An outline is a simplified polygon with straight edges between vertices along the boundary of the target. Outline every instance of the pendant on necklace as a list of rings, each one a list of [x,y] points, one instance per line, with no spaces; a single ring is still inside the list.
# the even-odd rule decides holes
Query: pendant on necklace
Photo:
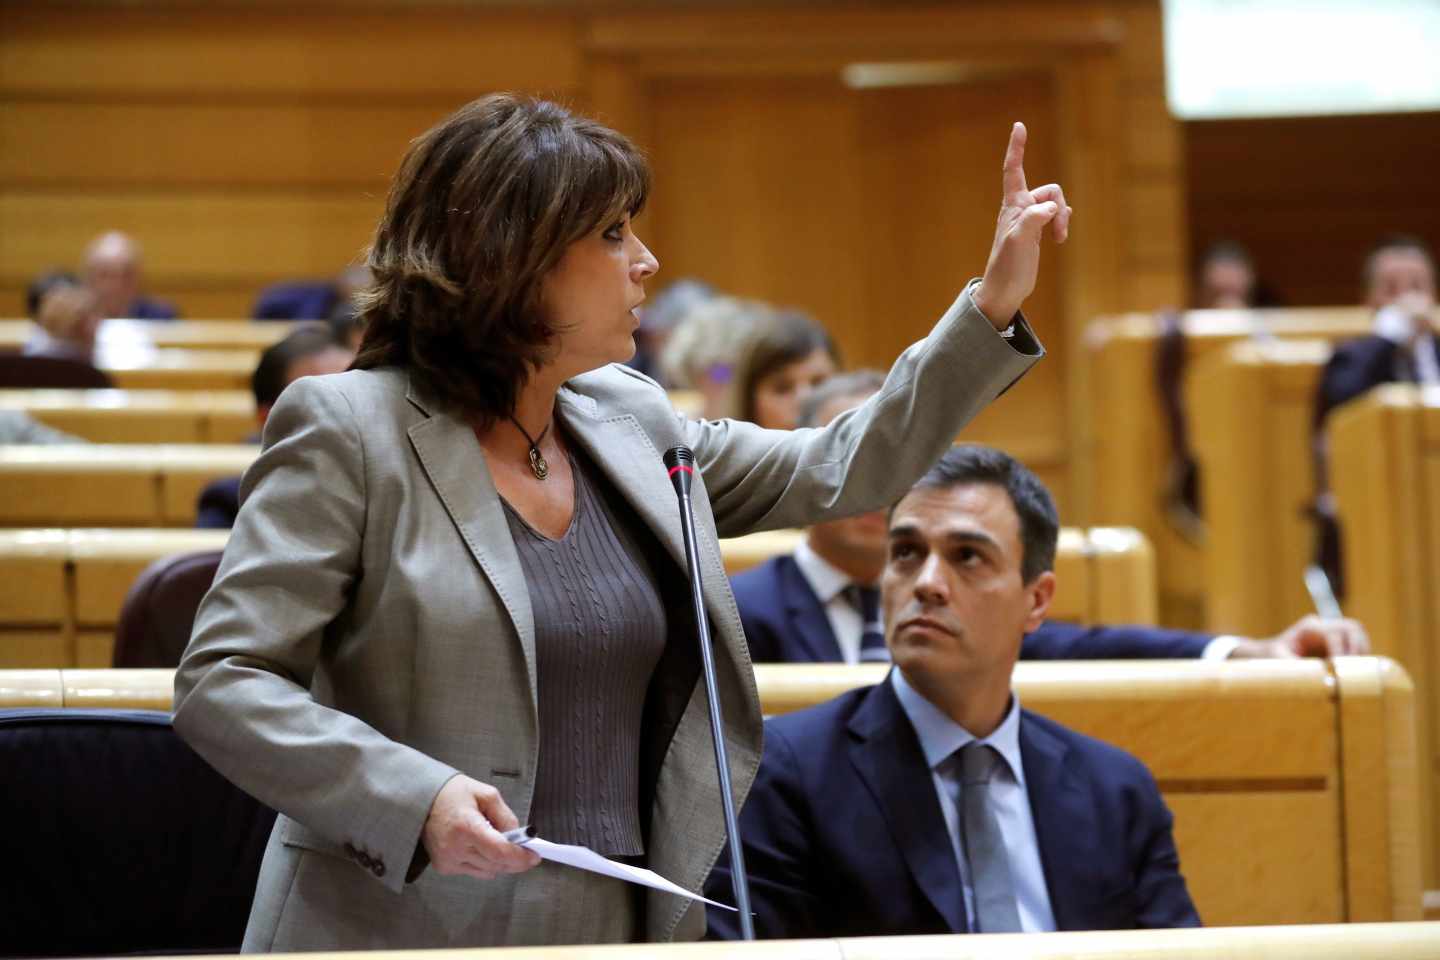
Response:
[[[532,471],[537,479],[543,481],[548,477],[549,471],[548,464],[544,457],[536,446],[531,446],[529,452],[529,458]]]

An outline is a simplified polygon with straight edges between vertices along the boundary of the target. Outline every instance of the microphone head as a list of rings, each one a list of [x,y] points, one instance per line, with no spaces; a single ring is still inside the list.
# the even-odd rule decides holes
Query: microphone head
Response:
[[[667,470],[673,470],[678,466],[694,469],[694,456],[689,447],[678,445],[669,449],[662,457]]]
[[[682,445],[673,447],[664,454],[663,460],[675,491],[682,499],[688,497],[691,489],[694,470],[694,454],[688,447]]]

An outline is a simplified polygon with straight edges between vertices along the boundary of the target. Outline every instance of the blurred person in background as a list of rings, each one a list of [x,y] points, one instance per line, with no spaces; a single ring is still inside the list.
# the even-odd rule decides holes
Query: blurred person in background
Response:
[[[1209,247],[1201,262],[1196,278],[1197,292],[1197,306],[1202,309],[1246,309],[1256,305],[1257,279],[1254,263],[1248,251],[1241,245],[1232,241],[1220,241]]]
[[[699,409],[686,412],[703,419],[716,420],[727,416],[731,409],[731,392],[736,363],[758,324],[769,319],[775,313],[772,307],[760,302],[725,296],[695,302],[676,324],[659,358],[664,381],[671,390],[694,390],[700,397]]]
[[[1344,595],[1341,534],[1328,481],[1328,450],[1324,429],[1332,411],[1384,383],[1413,383],[1440,386],[1440,354],[1437,350],[1436,330],[1440,328],[1440,313],[1436,304],[1436,263],[1429,245],[1414,235],[1394,235],[1381,239],[1365,258],[1362,273],[1366,305],[1375,311],[1374,333],[1337,345],[1322,372],[1316,393],[1312,431],[1312,449],[1316,480],[1315,516],[1317,527],[1316,561],[1329,577],[1333,592],[1341,599]]]
[[[87,443],[84,439],[67,434],[37,421],[22,410],[0,410],[0,445],[45,444],[49,445]]]
[[[797,427],[800,407],[815,388],[836,372],[840,365],[838,352],[831,335],[817,322],[799,311],[770,311],[758,319],[738,356],[731,383],[728,415],[771,429],[791,430]]]
[[[27,286],[26,295],[26,314],[32,321],[38,318],[40,305],[47,293],[52,289],[60,285],[81,286],[81,281],[75,273],[59,268],[55,268],[36,275]]]
[[[37,328],[25,345],[22,352],[28,356],[56,357],[92,363],[97,333],[102,317],[95,298],[89,290],[69,283],[59,282],[50,287],[40,300],[35,320]]]
[[[691,308],[718,295],[709,284],[694,278],[682,278],[671,283],[641,306],[639,312],[640,326],[635,336],[636,352],[628,365],[668,388],[673,385],[667,381],[659,359],[676,327]]]
[[[82,273],[84,285],[95,295],[102,317],[163,321],[175,320],[178,314],[173,304],[143,296],[143,256],[139,246],[130,236],[118,231],[110,231],[99,236],[87,247],[84,257]]]

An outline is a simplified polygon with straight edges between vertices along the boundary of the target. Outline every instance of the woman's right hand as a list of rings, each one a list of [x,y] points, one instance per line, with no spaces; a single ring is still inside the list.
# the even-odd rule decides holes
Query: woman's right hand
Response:
[[[443,875],[466,875],[489,880],[502,874],[521,873],[538,865],[542,860],[535,852],[505,840],[502,833],[520,826],[517,819],[496,788],[462,775],[456,775],[448,781],[435,797],[422,832],[422,840],[433,868]]]

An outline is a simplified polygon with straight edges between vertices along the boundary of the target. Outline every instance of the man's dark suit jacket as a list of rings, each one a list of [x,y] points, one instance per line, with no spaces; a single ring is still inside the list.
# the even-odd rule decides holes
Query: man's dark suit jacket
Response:
[[[178,319],[178,311],[174,305],[166,301],[144,297],[140,297],[130,305],[124,315],[125,319],[134,319],[154,321],[172,321]]]
[[[240,476],[233,476],[214,480],[202,490],[197,502],[196,528],[220,528],[229,529],[233,526],[239,510]]]
[[[1378,335],[1369,335],[1337,345],[1322,372],[1315,403],[1315,423],[1318,430],[1334,408],[1362,395],[1380,384],[1401,381],[1414,381],[1416,377],[1413,360],[1403,346]]]
[[[1381,384],[1417,380],[1414,357],[1406,347],[1381,336],[1369,335],[1337,345],[1322,372],[1315,396],[1312,429],[1317,437],[1321,435],[1330,414],[1334,409],[1359,397]],[[1342,561],[1343,550],[1342,533],[1335,518],[1326,514],[1316,514],[1317,538],[1316,560],[1326,572],[1337,597],[1344,600],[1346,586]]]
[[[732,586],[753,662],[818,662],[841,661],[843,657],[825,612],[792,555],[776,557],[731,578]],[[1047,622],[1023,639],[1020,659],[1132,659],[1200,657],[1212,636],[1139,626],[1084,627],[1064,622]]]
[[[913,727],[888,681],[767,722],[762,766],[740,817],[757,937],[780,938],[967,933],[961,879],[928,766]],[[1022,709],[1019,728],[1022,762],[1051,907],[1058,930],[1199,926],[1200,920],[1181,877],[1168,811],[1148,770],[1131,755]],[[707,898],[733,904],[728,856],[724,853],[704,888]],[[735,913],[708,907],[709,937],[738,938]]]
[[[329,281],[274,284],[264,289],[259,296],[252,312],[255,320],[324,320],[329,318],[339,301],[339,293],[334,283]]]

